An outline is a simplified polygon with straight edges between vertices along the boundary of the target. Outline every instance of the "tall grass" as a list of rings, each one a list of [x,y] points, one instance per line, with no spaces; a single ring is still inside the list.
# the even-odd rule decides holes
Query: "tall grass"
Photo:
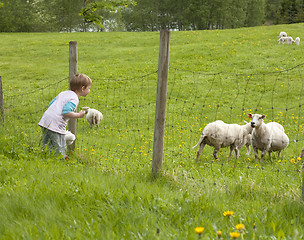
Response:
[[[164,157],[161,175],[156,179],[151,178],[151,170],[159,33],[26,33],[14,34],[2,33],[0,72],[3,81],[6,121],[0,128],[0,202],[0,239],[197,239],[196,226],[204,227],[201,239],[218,239],[217,231],[222,231],[222,239],[230,239],[229,233],[237,231],[236,224],[243,223],[246,229],[239,238],[248,239],[303,239],[303,203],[301,199],[302,175],[301,168],[303,161],[298,158],[303,142],[303,115],[301,110],[303,83],[301,66],[289,71],[284,71],[304,62],[301,45],[278,45],[277,34],[283,30],[295,38],[303,34],[303,24],[286,25],[211,31],[171,32],[170,63]],[[62,162],[50,153],[41,151],[38,122],[49,101],[58,93],[67,88],[68,64],[68,41],[78,41],[78,69],[93,79],[92,91],[87,98],[80,100],[80,106],[90,106],[102,111],[105,117],[99,130],[90,129],[85,120],[78,120],[76,152],[70,153],[68,162]],[[243,148],[240,159],[227,160],[228,149],[222,149],[217,160],[212,158],[212,148],[206,146],[199,162],[195,163],[195,151],[191,148],[198,140],[202,129],[207,123],[216,119],[239,123],[248,120],[246,112],[256,112],[267,114],[266,121],[277,121],[283,125],[290,139],[290,144],[280,159],[275,156],[265,158],[264,162],[255,162],[253,154],[246,156]],[[232,216],[223,216],[227,210],[234,212]]]

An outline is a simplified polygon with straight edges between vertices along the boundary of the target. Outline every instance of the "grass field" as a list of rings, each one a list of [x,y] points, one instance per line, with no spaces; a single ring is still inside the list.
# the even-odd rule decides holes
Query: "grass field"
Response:
[[[293,24],[226,30],[171,32],[168,91],[163,165],[160,176],[155,179],[151,176],[159,38],[159,32],[57,33],[1,33],[0,59],[0,73],[3,83],[5,123],[0,126],[0,220],[0,239],[219,239],[219,230],[223,239],[230,239],[233,232],[238,239],[304,239],[304,207],[301,198],[303,160],[298,158],[304,142],[303,132],[304,120],[302,112],[303,98],[303,45],[282,45],[277,43],[279,31],[285,31],[294,38],[304,38],[303,24]],[[99,129],[91,129],[84,119],[78,120],[76,150],[69,154],[69,162],[62,162],[50,153],[41,151],[40,130],[37,124],[48,104],[59,92],[68,88],[69,41],[78,41],[78,71],[89,75],[93,81],[91,92],[86,98],[80,99],[79,108],[87,105],[103,112],[104,118]],[[217,160],[213,160],[211,147],[206,146],[199,162],[195,162],[196,152],[192,147],[196,144],[205,125],[216,119],[221,119],[229,123],[242,123],[249,120],[247,113],[266,113],[265,122],[274,121],[282,123],[291,142],[280,158],[273,154],[271,158],[267,156],[263,162],[255,162],[253,153],[245,157],[245,149],[241,150],[240,158],[227,160],[229,149],[222,149]],[[195,232],[195,227],[204,227],[202,235]],[[244,224],[245,230],[240,230],[238,224]]]

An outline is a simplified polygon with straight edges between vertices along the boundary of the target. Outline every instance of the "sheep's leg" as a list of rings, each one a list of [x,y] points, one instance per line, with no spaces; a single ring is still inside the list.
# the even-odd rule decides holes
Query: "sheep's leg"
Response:
[[[261,154],[261,161],[263,161],[264,157],[267,152],[267,150],[263,150]]]
[[[247,151],[246,155],[249,155],[250,153],[250,145],[248,144],[246,144]]]
[[[236,158],[238,158],[238,149],[232,146],[230,148],[230,152],[228,158],[228,160],[231,158],[233,150],[235,153]]]
[[[228,161],[229,160],[231,156],[234,149],[233,146],[230,146],[230,152],[228,157]]]
[[[255,160],[257,161],[259,157],[258,154],[258,150],[255,146],[251,146],[253,147],[253,149],[255,156]]]
[[[239,149],[237,148],[236,147],[235,152],[236,159],[239,158]]]
[[[217,154],[220,149],[219,147],[215,147],[214,150],[213,155],[215,159],[219,159],[218,158]]]
[[[280,158],[281,151],[278,151],[278,158]]]
[[[202,152],[205,146],[205,143],[202,142],[200,145],[199,150],[197,152],[197,156],[196,161],[198,161],[198,159],[199,159]]]

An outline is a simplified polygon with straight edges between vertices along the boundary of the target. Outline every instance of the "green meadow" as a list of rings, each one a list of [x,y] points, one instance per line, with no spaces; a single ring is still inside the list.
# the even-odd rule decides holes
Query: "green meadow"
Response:
[[[4,123],[0,124],[0,239],[239,239],[304,239],[304,207],[302,198],[303,162],[299,157],[304,141],[303,133],[304,119],[303,109],[304,64],[303,45],[278,44],[278,35],[282,30],[292,37],[304,39],[304,24],[294,24],[223,30],[170,32],[170,51],[163,163],[160,173],[155,179],[152,175],[152,157],[160,32],[43,33],[0,33],[0,71],[4,100]],[[69,41],[77,41],[78,53],[78,71],[91,77],[93,83],[90,94],[85,98],[81,98],[78,108],[88,106],[100,110],[104,117],[99,128],[91,128],[84,118],[77,121],[77,137],[75,150],[69,153],[68,161],[64,162],[47,150],[43,151],[40,141],[41,133],[38,123],[49,102],[60,92],[68,89],[69,63]],[[195,161],[197,149],[191,149],[198,141],[202,130],[210,122],[220,119],[228,123],[243,124],[249,120],[247,113],[266,114],[265,122],[276,121],[283,125],[289,138],[289,145],[278,158],[276,153],[265,157],[263,162],[255,160],[253,150],[247,157],[245,148],[240,151],[240,157],[228,160],[229,148],[221,149],[217,160],[212,157],[213,147],[206,146],[199,161]],[[198,227],[202,227],[200,235]]]

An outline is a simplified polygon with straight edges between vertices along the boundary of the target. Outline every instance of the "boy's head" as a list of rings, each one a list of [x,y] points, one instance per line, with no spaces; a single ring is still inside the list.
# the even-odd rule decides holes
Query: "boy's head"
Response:
[[[92,85],[92,81],[87,75],[83,74],[77,73],[70,79],[70,90],[74,91],[78,91],[82,89],[84,87],[86,88]]]

